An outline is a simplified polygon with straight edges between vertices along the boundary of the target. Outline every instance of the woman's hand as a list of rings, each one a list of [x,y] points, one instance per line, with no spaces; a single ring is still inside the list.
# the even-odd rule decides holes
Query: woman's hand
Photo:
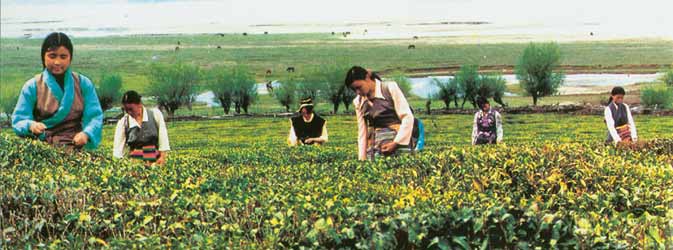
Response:
[[[29,128],[32,133],[36,135],[39,135],[43,133],[46,129],[46,125],[43,123],[33,121],[35,122],[32,122]]]
[[[166,161],[167,152],[160,152],[160,155],[158,159],[156,160],[155,165],[164,165]]]
[[[82,132],[78,132],[73,139],[73,143],[77,146],[82,146],[86,144],[87,144],[88,140],[88,136],[84,133]]]
[[[396,148],[397,148],[398,144],[394,142],[389,142],[382,145],[381,146],[381,152],[385,154],[387,154],[395,152]]]

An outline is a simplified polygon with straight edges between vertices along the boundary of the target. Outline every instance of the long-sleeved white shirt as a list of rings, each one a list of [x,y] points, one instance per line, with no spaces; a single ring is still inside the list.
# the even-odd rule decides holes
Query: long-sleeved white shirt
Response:
[[[129,128],[138,127],[142,127],[135,119],[131,117],[126,113],[117,123],[114,137],[113,156],[116,158],[124,158],[124,149],[126,146],[126,134],[125,129],[128,119]],[[158,150],[163,152],[164,151],[170,151],[170,147],[169,142],[168,135],[165,122],[162,114],[160,110],[156,109],[151,109],[154,116],[154,120],[157,122],[158,132]],[[149,120],[147,110],[144,106],[143,108],[143,122],[147,122]]]
[[[614,121],[610,107],[610,105],[614,105],[617,109],[620,107],[613,102],[606,106],[604,112],[604,118],[606,122],[609,133],[613,139],[614,144],[621,142],[621,138],[618,133],[615,127],[615,121]],[[630,109],[628,105],[624,104],[627,114],[629,129],[631,134],[631,138],[634,143],[638,139],[636,127],[634,120],[632,117]]]
[[[481,117],[488,114],[489,113],[484,113],[483,110],[479,110],[475,115],[473,124],[472,139],[472,145],[475,145],[479,133],[478,126],[478,122]],[[492,110],[495,114],[496,130],[497,131],[496,138],[497,143],[501,143],[503,139],[503,134],[502,121],[500,113],[498,111]]]
[[[400,127],[394,140],[394,142],[400,145],[408,145],[410,141],[414,124],[414,117],[407,101],[403,93],[395,81],[390,81],[382,82],[376,79],[374,98],[378,98],[385,99],[385,98],[382,92],[382,84],[386,84],[387,87],[393,100],[395,110],[397,115],[401,121]],[[365,121],[364,114],[361,110],[365,102],[369,102],[370,106],[372,103],[366,97],[358,96],[353,100],[353,102],[356,112],[358,127],[358,160],[367,160],[367,139],[368,129]]]
[[[291,146],[295,146],[301,143],[296,136],[292,122],[291,118],[290,120],[290,129],[288,139],[288,145]],[[317,139],[321,141],[320,142],[319,144],[328,142],[328,136],[327,127],[326,128],[327,121],[326,120],[324,124],[323,124],[321,136]],[[302,117],[303,120],[308,123],[312,121],[314,117],[314,114],[311,114],[310,118],[307,120]]]

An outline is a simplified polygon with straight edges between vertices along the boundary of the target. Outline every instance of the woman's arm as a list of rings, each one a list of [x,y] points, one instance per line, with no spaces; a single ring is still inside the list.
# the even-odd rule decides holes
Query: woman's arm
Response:
[[[126,139],[126,135],[124,125],[127,118],[128,117],[124,116],[117,123],[114,136],[113,155],[113,157],[118,158],[123,158],[124,156],[124,150]]]
[[[22,88],[16,105],[12,117],[12,127],[16,135],[21,136],[28,136],[33,135],[29,128],[34,121],[33,111],[35,107],[36,101],[36,86],[35,79],[31,79],[26,82]]]
[[[400,128],[394,140],[398,145],[408,145],[410,141],[413,130],[414,120],[414,116],[405,97],[399,86],[394,82],[381,83],[383,84],[387,84],[388,89],[393,99],[395,110],[401,122]]]
[[[496,119],[497,137],[497,141],[498,143],[502,142],[503,138],[503,137],[502,119],[500,113],[496,111],[495,116],[496,114]]]
[[[478,124],[477,126],[478,120],[479,112],[477,112],[474,117],[473,122],[472,141],[471,139],[472,145],[476,145],[476,140],[478,133]]]
[[[289,146],[297,146],[298,144],[298,139],[296,135],[293,126],[291,118],[290,121],[290,129],[288,139],[287,141]]]
[[[87,135],[88,139],[86,146],[86,148],[91,149],[97,148],[101,140],[102,134],[103,112],[93,84],[87,77],[80,75],[82,96],[83,96],[84,108],[82,119],[83,133]]]
[[[629,124],[632,141],[637,141],[638,138],[637,131],[634,119],[633,118],[630,109],[628,105],[624,105],[626,106]]]
[[[162,112],[158,109],[154,109],[154,112],[153,110],[155,121],[157,122],[158,132],[158,150],[162,152],[162,156],[166,151],[170,151],[170,146],[169,139],[166,126]]]
[[[608,105],[605,109],[604,114],[604,118],[606,122],[608,130],[612,138],[614,143],[616,144],[621,141],[621,138],[616,130],[615,126],[614,125],[614,120],[613,120],[611,111]]]
[[[328,140],[328,134],[326,124],[327,124],[326,120],[324,124],[323,124],[321,136],[317,138],[311,138],[313,142],[321,143],[322,144],[327,142]]]
[[[356,97],[353,102],[355,108],[358,127],[358,160],[367,160],[367,135],[368,131],[367,130],[367,126],[364,120],[364,114],[360,110],[360,104],[358,100],[362,98]]]

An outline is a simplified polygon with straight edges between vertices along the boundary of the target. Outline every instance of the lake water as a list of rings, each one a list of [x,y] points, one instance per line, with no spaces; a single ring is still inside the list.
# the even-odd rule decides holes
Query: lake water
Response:
[[[566,75],[564,85],[559,89],[560,94],[568,95],[569,94],[582,94],[608,92],[613,86],[625,86],[643,82],[650,82],[655,81],[662,76],[658,73],[656,74],[574,74]],[[412,85],[412,93],[418,96],[426,98],[431,95],[437,92],[438,88],[433,83],[433,79],[437,79],[441,81],[449,81],[453,76],[432,76],[434,77],[410,78]],[[502,75],[509,85],[517,84],[519,83],[514,74]],[[596,87],[606,87],[603,91]]]
[[[1,4],[0,37],[31,37],[40,38],[53,31],[62,31],[76,37],[143,34],[210,33],[262,33],[266,31],[274,33],[342,32],[351,30],[353,39],[409,38],[415,36],[448,36],[473,38],[474,42],[482,42],[482,38],[493,36],[509,36],[524,40],[530,39],[557,40],[575,39],[588,40],[619,38],[657,37],[673,38],[673,21],[665,1],[655,0],[642,0],[632,6],[611,1],[604,5],[598,1],[568,0],[542,4],[523,1],[494,1],[482,0],[460,1],[419,1],[405,0],[387,1],[383,0],[361,1],[356,0],[326,1],[295,0],[279,1],[248,0],[244,1],[217,1],[209,0],[191,1],[169,0],[2,0]]]
[[[566,95],[571,94],[577,94],[600,93],[608,92],[613,86],[626,86],[638,83],[655,81],[662,76],[658,73],[656,74],[578,74],[566,75],[565,81],[564,85],[560,88],[560,94]],[[449,81],[453,76],[431,76],[433,77],[410,78],[412,88],[411,93],[422,98],[427,98],[439,91],[432,79],[437,79],[441,81]],[[213,100],[214,96],[213,92],[208,91],[197,96],[197,102],[205,103],[209,106],[220,106]],[[508,85],[519,84],[515,75],[502,75]],[[265,83],[257,83],[257,94],[264,95],[268,94]],[[280,83],[274,81],[274,87],[277,87]],[[506,93],[506,96],[513,96],[516,94]]]

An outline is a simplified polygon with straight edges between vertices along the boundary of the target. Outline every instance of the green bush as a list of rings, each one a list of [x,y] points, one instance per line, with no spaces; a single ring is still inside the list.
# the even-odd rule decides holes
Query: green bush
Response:
[[[460,108],[464,108],[466,101],[468,101],[476,108],[477,106],[476,101],[479,95],[480,80],[478,71],[479,65],[463,65],[460,69],[456,74],[453,80],[460,90],[460,91],[463,96],[463,101]]]
[[[401,71],[396,71],[392,73],[391,73],[389,78],[397,83],[401,91],[402,91],[406,98],[412,97],[411,96],[411,88],[412,90],[411,82],[407,76]]]
[[[445,109],[449,109],[451,102],[454,102],[454,107],[458,108],[458,96],[460,93],[460,89],[456,81],[450,80],[444,81],[434,78],[433,80],[433,84],[438,87],[439,91],[432,98],[440,100],[445,103]]]
[[[187,105],[189,109],[195,98],[197,89],[197,84],[201,76],[201,70],[195,65],[177,62],[170,64],[152,64],[150,68],[150,79],[151,87],[149,91],[149,96],[155,96],[159,107],[167,112],[169,116],[173,116],[176,110],[182,106]]]
[[[297,87],[298,83],[293,76],[286,76],[284,79],[280,80],[279,85],[274,91],[273,93],[275,97],[281,105],[285,107],[286,112],[291,112],[291,106],[295,105],[295,101],[298,99],[297,94]]]
[[[96,93],[99,99],[103,112],[111,108],[120,101],[121,95],[122,78],[120,74],[116,73],[110,74],[104,74],[101,79],[96,89]]]
[[[539,98],[556,94],[559,88],[563,83],[565,77],[563,73],[553,72],[560,64],[562,55],[558,44],[552,43],[541,44],[531,43],[525,48],[515,67],[515,72],[521,86],[533,99],[533,104],[536,106]]]
[[[11,117],[15,108],[15,106],[18,101],[19,91],[17,90],[13,90],[8,88],[2,87],[2,90],[0,94],[0,112],[4,113],[7,121],[11,124]]]
[[[667,108],[672,108],[673,102],[673,88],[669,87],[648,87],[641,90],[641,101],[644,105],[648,107]]]
[[[671,87],[673,87],[673,69],[672,69],[663,73],[663,75],[661,79],[665,84]]]

